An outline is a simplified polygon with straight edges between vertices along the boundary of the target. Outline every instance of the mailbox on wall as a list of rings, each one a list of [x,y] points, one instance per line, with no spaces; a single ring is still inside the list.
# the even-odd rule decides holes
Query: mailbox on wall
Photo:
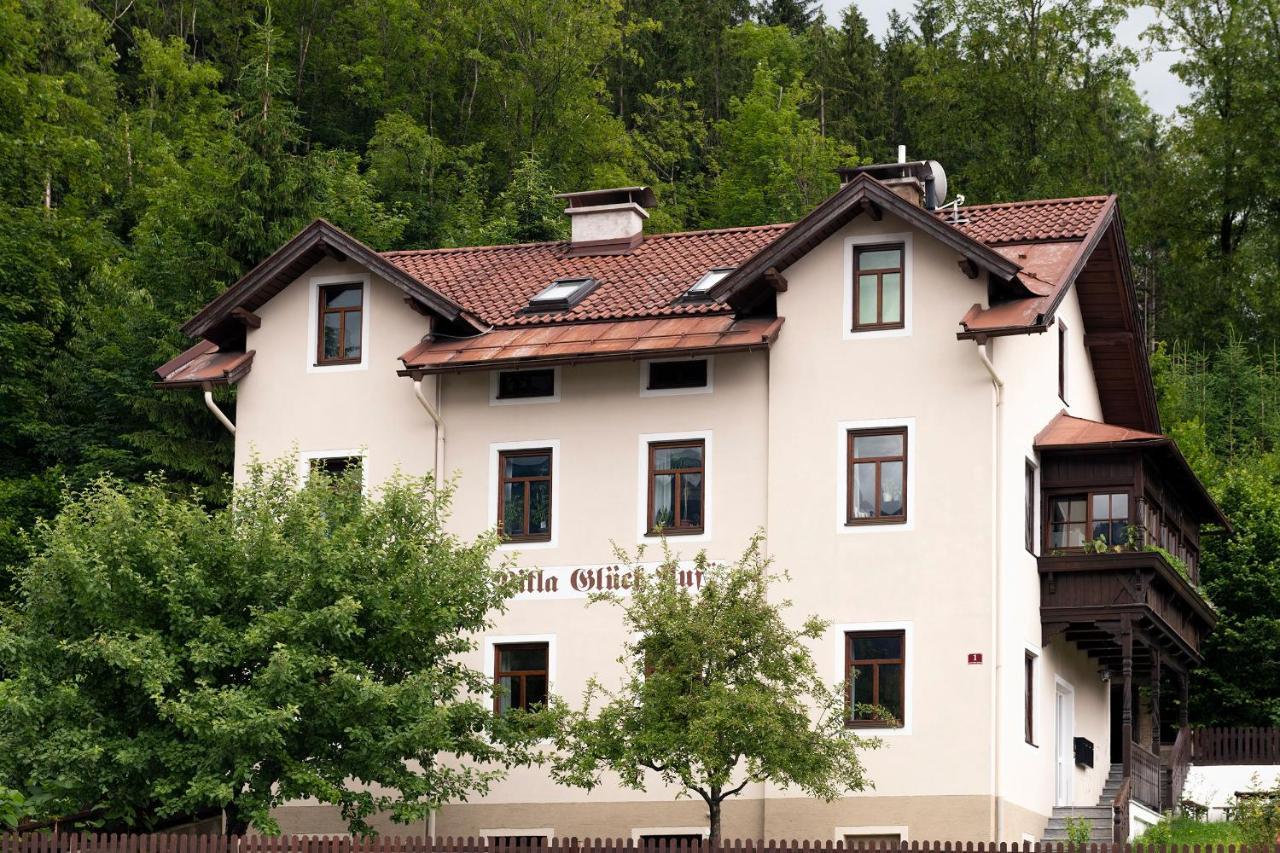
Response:
[[[1076,765],[1091,768],[1094,766],[1094,743],[1085,737],[1073,737],[1074,751],[1074,757]]]

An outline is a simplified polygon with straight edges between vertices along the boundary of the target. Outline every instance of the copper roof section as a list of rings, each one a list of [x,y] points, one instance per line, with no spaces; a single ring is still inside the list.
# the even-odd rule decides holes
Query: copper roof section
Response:
[[[1079,451],[1130,448],[1152,453],[1164,471],[1184,482],[1190,495],[1200,512],[1200,520],[1231,530],[1230,523],[1181,453],[1173,439],[1164,435],[1071,416],[1064,411],[1058,413],[1035,438],[1034,447],[1041,451]]]
[[[164,388],[183,388],[202,387],[224,384],[233,384],[249,372],[255,352],[220,351],[218,344],[210,341],[202,341],[155,370],[159,379],[155,385]]]
[[[573,256],[569,241],[448,249],[420,250],[383,253],[384,259],[431,289],[441,293],[493,327],[722,313],[731,312],[728,306],[710,301],[696,302],[680,301],[689,289],[711,268],[736,267],[786,231],[788,225],[760,226],[651,235],[626,254]],[[554,314],[525,314],[530,299],[556,279],[591,277],[600,283],[588,296],[568,310]]]
[[[556,325],[495,330],[472,338],[427,340],[400,356],[405,366],[402,376],[470,370],[562,364],[583,360],[618,360],[747,351],[768,347],[775,339],[784,321],[780,318],[758,318],[738,319],[727,315]]]

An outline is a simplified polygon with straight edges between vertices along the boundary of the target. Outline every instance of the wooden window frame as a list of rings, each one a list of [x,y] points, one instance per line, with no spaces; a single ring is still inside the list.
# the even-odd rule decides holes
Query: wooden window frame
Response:
[[[1058,396],[1063,403],[1067,405],[1067,365],[1066,361],[1068,346],[1067,336],[1068,332],[1066,324],[1060,318],[1058,322]]]
[[[1083,496],[1085,501],[1085,520],[1086,538],[1092,529],[1095,519],[1093,513],[1093,497],[1102,495],[1111,496],[1124,494],[1128,499],[1129,510],[1126,520],[1130,527],[1134,526],[1135,503],[1132,490],[1122,486],[1117,486],[1082,491],[1078,489],[1060,489],[1043,495],[1043,509],[1042,516],[1043,534],[1042,538],[1046,553],[1057,552],[1079,553],[1085,551],[1085,546],[1053,546],[1053,523],[1052,514],[1055,501]],[[1112,522],[1118,519],[1108,518]]]
[[[852,266],[852,315],[849,319],[851,332],[860,332],[905,329],[906,325],[906,247],[904,243],[854,245],[853,250],[854,254]],[[884,323],[879,319],[883,314],[884,275],[897,273],[899,277],[899,308],[900,318],[898,322]],[[861,276],[876,274],[876,294],[877,316],[875,322],[863,323],[860,317],[860,300]],[[899,254],[899,265],[895,268],[888,267],[863,270],[860,265],[863,253],[897,250]]]
[[[354,365],[362,362],[365,341],[363,331],[363,324],[365,305],[365,284],[360,280],[350,282],[336,282],[318,285],[317,308],[317,339],[316,366]],[[355,357],[325,358],[325,321],[328,314],[339,314],[339,335],[340,351],[345,352],[347,335],[347,314],[360,312],[360,327],[361,335],[359,352]],[[327,291],[337,288],[350,288],[357,287],[360,297],[359,305],[353,307],[335,308],[327,308]]]
[[[648,471],[647,494],[646,535],[697,535],[705,533],[707,500],[707,475],[706,440],[701,438],[654,441],[648,443],[647,467]],[[679,525],[680,497],[683,491],[684,477],[688,474],[701,474],[702,512],[701,524],[695,527]],[[673,486],[673,525],[659,530],[654,524],[655,496],[655,482],[658,475],[675,474],[675,482]],[[655,459],[657,450],[680,447],[699,447],[703,463],[697,468],[669,469],[655,469]]]
[[[905,524],[908,519],[908,451],[908,428],[902,426],[846,430],[846,526],[857,526],[883,524]],[[875,487],[876,511],[879,512],[881,499],[881,469],[884,462],[902,461],[902,511],[900,515],[890,516],[877,515],[861,518],[855,516],[854,489],[854,464],[874,463],[876,467]],[[884,436],[899,435],[902,441],[902,454],[897,456],[854,458],[854,442],[857,437]]]
[[[1025,741],[1028,745],[1037,746],[1035,739],[1035,667],[1037,656],[1029,650],[1024,650],[1024,733]]]
[[[1025,460],[1024,481],[1026,491],[1024,513],[1024,522],[1026,529],[1024,535],[1024,543],[1027,551],[1034,556],[1036,552],[1035,548],[1036,538],[1036,520],[1038,516],[1036,512],[1036,501],[1038,496],[1037,479],[1038,467],[1030,460]]]
[[[505,677],[519,677],[522,697],[527,699],[526,679],[530,676],[542,675],[547,685],[547,695],[550,696],[550,663],[551,659],[550,644],[545,641],[520,641],[522,642],[497,643],[493,645],[493,662],[494,666],[493,683],[495,690],[493,701],[494,717],[502,716],[501,704],[502,698],[500,691],[501,680]],[[538,670],[504,670],[501,666],[502,652],[508,650],[535,649],[542,649],[546,657],[544,669]],[[527,702],[518,709],[528,710]],[[512,705],[509,710],[515,710],[518,706]]]
[[[844,632],[844,670],[846,711],[845,716],[845,728],[874,728],[893,729],[906,728],[905,716],[908,712],[906,703],[908,672],[906,631],[902,629],[886,629],[882,630],[848,630]],[[883,665],[898,664],[902,666],[902,679],[899,703],[904,717],[893,722],[879,719],[865,720],[853,719],[853,696],[854,680],[850,675],[857,661],[853,656],[853,644],[855,639],[874,639],[883,637],[897,638],[901,644],[901,654],[899,658],[868,659],[861,662],[873,667],[872,705],[881,707],[879,684],[879,667]]]
[[[504,542],[550,542],[552,538],[552,515],[554,506],[553,493],[555,488],[554,477],[554,449],[549,447],[498,450],[497,522],[500,534]],[[522,483],[524,509],[523,526],[524,531],[529,531],[530,503],[530,484],[544,481],[548,484],[547,523],[547,533],[511,535],[502,530],[505,517],[505,486],[510,483]],[[506,472],[507,458],[542,455],[548,456],[548,474],[544,476],[518,477],[507,477]]]

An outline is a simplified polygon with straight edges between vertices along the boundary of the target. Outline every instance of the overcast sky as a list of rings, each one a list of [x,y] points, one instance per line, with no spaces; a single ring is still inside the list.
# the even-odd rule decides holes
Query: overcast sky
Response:
[[[1144,6],[1131,11],[1128,19],[1118,30],[1117,35],[1120,42],[1137,50],[1143,58],[1134,73],[1135,85],[1152,109],[1164,115],[1169,115],[1188,98],[1187,90],[1169,69],[1175,58],[1171,53],[1157,53],[1147,59],[1141,33],[1155,18],[1155,12],[1149,7]],[[887,28],[889,10],[896,9],[909,20],[914,3],[910,0],[856,0],[859,9],[868,20],[873,33],[879,38],[883,37]],[[838,25],[849,0],[821,0],[829,22]]]

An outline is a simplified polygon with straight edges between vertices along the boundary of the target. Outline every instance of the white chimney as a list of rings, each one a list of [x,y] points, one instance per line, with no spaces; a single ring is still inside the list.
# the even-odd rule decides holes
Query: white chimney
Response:
[[[565,212],[571,219],[570,255],[624,254],[636,248],[643,240],[643,225],[648,216],[646,209],[656,206],[656,199],[650,188],[639,186],[566,193],[555,196],[567,200]]]

